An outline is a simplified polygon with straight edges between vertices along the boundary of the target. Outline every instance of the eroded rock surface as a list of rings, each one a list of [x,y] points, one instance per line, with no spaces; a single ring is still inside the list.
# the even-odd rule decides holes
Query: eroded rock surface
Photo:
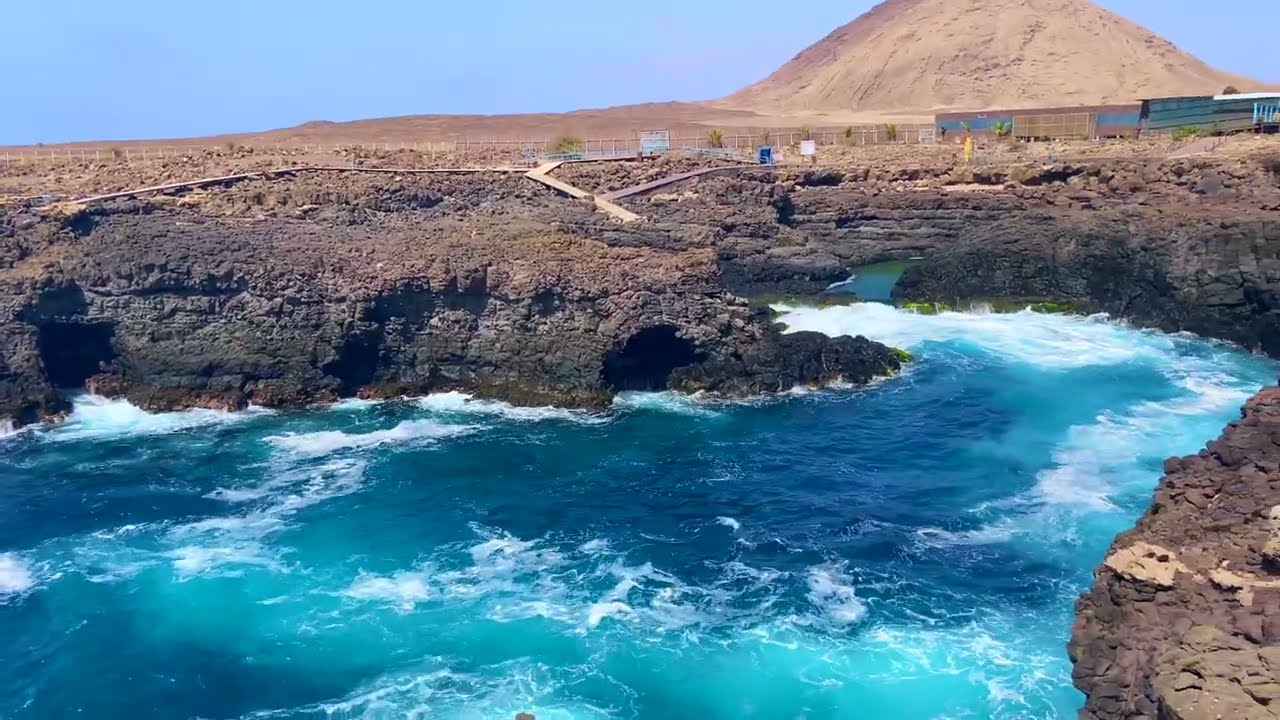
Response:
[[[1196,456],[1168,460],[1152,506],[1134,528],[1116,538],[1090,592],[1081,599],[1069,649],[1076,685],[1088,695],[1082,717],[1093,719],[1146,718],[1165,720],[1273,720],[1280,717],[1280,444],[1280,387],[1266,388],[1247,403],[1241,418]]]
[[[979,168],[877,166],[770,173],[747,169],[732,177],[704,177],[625,201],[631,209],[679,228],[689,244],[715,248],[728,288],[743,295],[810,295],[848,278],[858,266],[888,260],[922,259],[903,276],[896,293],[901,300],[958,303],[973,300],[1059,301],[1111,313],[1148,326],[1224,338],[1280,356],[1280,192],[1275,157],[1245,159],[1186,158],[1168,162],[1104,161]]]
[[[64,388],[86,388],[158,410],[192,406],[296,405],[356,394],[378,396],[460,389],[527,404],[600,405],[620,390],[676,388],[746,394],[846,378],[854,382],[894,371],[899,363],[888,348],[861,338],[782,337],[769,319],[724,290],[713,251],[667,241],[659,228],[615,225],[587,206],[555,196],[532,182],[511,176],[367,176],[332,174],[250,183],[181,197],[122,202],[59,218],[19,209],[5,216],[0,245],[0,414],[26,423],[67,409]]]

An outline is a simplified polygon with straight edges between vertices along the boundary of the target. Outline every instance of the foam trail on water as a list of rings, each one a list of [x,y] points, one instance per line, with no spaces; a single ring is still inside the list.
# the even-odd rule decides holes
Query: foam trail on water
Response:
[[[176,412],[152,413],[143,410],[122,399],[110,399],[86,394],[73,400],[73,410],[66,422],[49,430],[48,437],[57,440],[72,440],[169,434],[198,428],[238,422],[271,412],[261,408],[251,408],[242,412],[231,412],[199,408]]]
[[[1007,519],[996,523],[972,530],[950,531],[933,527],[925,527],[916,531],[918,542],[922,546],[938,548],[944,547],[992,545],[1009,541],[1013,538],[1017,529],[1012,521]]]
[[[309,433],[276,435],[266,438],[267,442],[276,448],[300,457],[319,457],[345,450],[361,450],[390,444],[395,445],[431,442],[474,432],[477,428],[470,425],[452,425],[430,420],[411,420],[402,422],[392,428],[362,433],[351,433],[340,431],[321,431]]]
[[[553,407],[521,407],[502,402],[477,399],[470,395],[459,392],[449,392],[430,395],[416,400],[419,407],[435,413],[448,414],[469,414],[500,417],[504,419],[521,422],[564,421],[586,424],[603,424],[609,421],[608,417],[597,413]]]
[[[2,553],[0,557],[0,603],[25,593],[33,588],[35,584],[35,579],[29,566],[22,559],[11,553]]]
[[[217,490],[208,496],[232,502],[260,501],[242,514],[212,517],[171,527],[162,537],[169,549],[162,554],[171,562],[179,580],[214,573],[239,573],[249,566],[276,572],[288,572],[280,552],[269,540],[287,528],[290,517],[303,510],[331,499],[356,493],[364,487],[365,462],[355,458],[331,459],[316,465],[310,457],[304,457],[304,466],[285,467],[259,486]]]

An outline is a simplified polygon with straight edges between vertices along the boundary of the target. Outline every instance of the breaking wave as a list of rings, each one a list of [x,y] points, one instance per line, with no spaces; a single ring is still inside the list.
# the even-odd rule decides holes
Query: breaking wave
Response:
[[[587,411],[552,407],[520,407],[503,402],[478,399],[468,394],[457,392],[434,394],[416,400],[418,406],[431,412],[449,415],[478,415],[494,417],[517,422],[563,421],[584,424],[603,424],[609,421],[608,416]]]
[[[471,425],[452,425],[429,420],[411,420],[402,422],[391,428],[360,433],[339,431],[324,431],[271,436],[265,439],[270,445],[300,457],[319,457],[345,450],[362,450],[387,445],[400,445],[429,443],[443,439],[472,433],[479,428]]]
[[[10,553],[2,553],[0,557],[0,603],[12,597],[23,594],[35,587],[35,581],[31,569],[18,557]]]
[[[50,438],[63,441],[143,436],[176,433],[212,426],[241,422],[259,415],[270,414],[269,410],[254,408],[240,412],[231,412],[198,408],[177,412],[155,413],[147,412],[122,399],[111,399],[90,395],[74,398],[72,412],[65,422],[47,429]]]
[[[103,718],[127,717],[139,705],[179,718],[513,717],[521,711],[545,718],[842,716],[927,718],[1072,716],[1080,707],[1063,647],[1076,598],[1111,539],[1146,507],[1164,456],[1195,451],[1233,417],[1246,395],[1275,376],[1274,365],[1221,344],[1139,331],[1099,318],[954,313],[925,317],[871,305],[818,310],[791,308],[783,318],[792,328],[861,334],[910,349],[916,360],[904,376],[870,389],[794,393],[767,401],[724,402],[672,393],[623,394],[608,413],[514,407],[454,393],[390,402],[352,401],[299,413],[145,413],[119,402],[83,397],[71,422],[5,445],[0,461],[0,617],[0,660],[16,693],[0,695],[0,713],[63,717],[91,697]],[[58,652],[63,670],[28,660]]]

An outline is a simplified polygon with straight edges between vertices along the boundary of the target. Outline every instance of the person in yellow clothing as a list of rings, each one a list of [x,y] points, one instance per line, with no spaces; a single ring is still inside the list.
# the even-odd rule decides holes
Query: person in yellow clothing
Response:
[[[971,134],[966,133],[964,144],[964,162],[968,164],[972,163],[974,146],[973,145],[973,139]]]

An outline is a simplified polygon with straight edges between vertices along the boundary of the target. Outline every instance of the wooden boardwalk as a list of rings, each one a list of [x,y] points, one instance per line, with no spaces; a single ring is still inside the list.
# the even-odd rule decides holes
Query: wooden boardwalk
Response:
[[[544,164],[527,172],[525,176],[576,199],[591,199],[598,210],[608,214],[623,223],[635,222],[642,219],[640,215],[625,209],[603,196],[595,196],[589,192],[550,176],[552,172],[564,163],[558,161]]]

